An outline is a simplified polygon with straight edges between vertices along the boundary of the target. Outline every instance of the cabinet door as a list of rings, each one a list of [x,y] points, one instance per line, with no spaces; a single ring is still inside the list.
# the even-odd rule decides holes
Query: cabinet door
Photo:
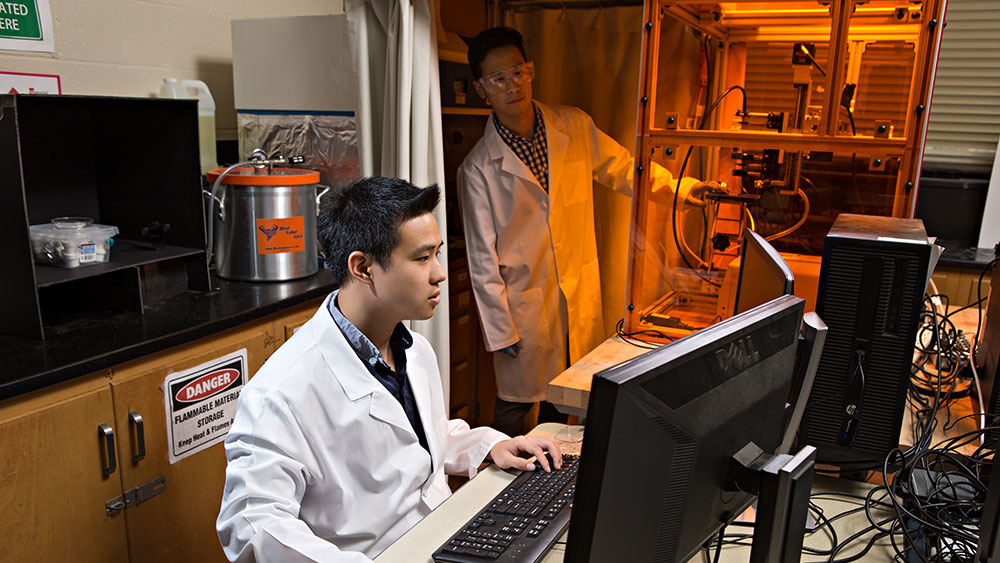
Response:
[[[325,296],[310,301],[274,315],[274,334],[285,343],[294,333],[314,315],[325,299]]]
[[[170,465],[168,457],[168,444],[162,383],[168,374],[193,367],[243,348],[247,349],[248,372],[251,376],[277,347],[271,317],[115,368],[112,384],[122,463],[122,483],[125,490],[141,486],[165,475],[165,491],[125,510],[131,561],[147,563],[188,561],[209,562],[225,560],[215,529],[215,520],[220,506],[225,476],[226,460],[222,442]],[[145,459],[133,462],[137,426],[130,421],[129,412],[138,412],[144,422]]]
[[[111,391],[102,373],[0,402],[0,538],[0,561],[9,562],[66,561],[103,563],[128,561],[124,515],[108,516],[104,503],[121,495],[120,457],[115,456],[116,470],[105,477],[103,470],[108,464],[105,438],[98,428],[102,424],[115,428]]]

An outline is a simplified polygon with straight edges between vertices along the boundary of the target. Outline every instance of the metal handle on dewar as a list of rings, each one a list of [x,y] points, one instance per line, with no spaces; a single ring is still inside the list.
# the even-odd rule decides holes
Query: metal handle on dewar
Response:
[[[317,184],[317,188],[323,188],[318,193],[316,197],[317,211],[318,211],[322,197],[330,191],[331,187]]]
[[[203,195],[213,200],[218,204],[218,208],[220,221],[225,222],[225,218],[224,193],[221,197],[212,194],[209,190],[203,189]]]

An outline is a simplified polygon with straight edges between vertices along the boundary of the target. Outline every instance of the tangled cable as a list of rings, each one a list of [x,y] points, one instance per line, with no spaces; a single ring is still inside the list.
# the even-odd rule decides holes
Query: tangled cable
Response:
[[[978,549],[980,521],[997,443],[986,438],[1000,430],[1000,423],[982,412],[973,412],[952,418],[951,412],[958,398],[971,394],[974,385],[966,368],[972,363],[974,348],[965,334],[954,325],[953,314],[982,302],[983,298],[967,307],[951,310],[947,295],[925,295],[907,395],[912,417],[914,444],[906,449],[894,449],[879,463],[863,461],[842,466],[842,470],[872,470],[868,480],[881,483],[862,495],[838,492],[812,492],[809,509],[817,525],[806,537],[822,533],[829,548],[803,547],[803,553],[826,558],[828,562],[845,563],[862,560],[879,541],[892,549],[898,561],[919,561],[972,562]],[[833,522],[860,512],[864,513],[868,525],[844,539],[839,538]],[[723,532],[705,546],[718,548],[725,544],[747,544],[753,534]],[[830,516],[815,501],[825,497],[851,503],[852,507]],[[970,419],[976,419],[972,429],[932,444],[934,433],[943,424],[943,431],[951,432]],[[733,521],[732,526],[753,525]]]

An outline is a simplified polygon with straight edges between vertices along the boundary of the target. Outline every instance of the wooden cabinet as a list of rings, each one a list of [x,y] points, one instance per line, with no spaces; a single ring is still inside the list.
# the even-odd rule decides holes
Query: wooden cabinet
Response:
[[[492,354],[486,351],[469,276],[469,272],[464,248],[449,248],[452,253],[449,265],[450,295],[450,417],[465,419],[472,427],[492,424],[496,388],[492,363]]]
[[[116,563],[128,561],[125,521],[123,515],[107,516],[104,503],[122,494],[121,472],[116,471],[105,476],[102,470],[108,466],[106,442],[98,427],[103,424],[111,428],[115,421],[111,389],[102,374],[96,374],[0,403],[0,534],[4,538],[0,550],[0,560],[10,563],[57,561]]]
[[[471,284],[460,208],[457,195],[457,171],[462,161],[482,136],[490,113],[488,109],[480,111],[461,108],[461,114],[444,107],[442,125],[444,134],[445,204],[448,231],[450,322],[450,417],[462,418],[475,427],[492,424],[496,391],[495,374],[492,361],[492,353],[486,351]],[[452,65],[460,74],[468,72],[466,65]],[[447,73],[442,70],[442,81]]]
[[[185,370],[245,348],[247,352],[247,373],[252,375],[296,327],[305,322],[321,303],[319,299],[182,346],[112,367],[102,372],[0,402],[0,532],[4,536],[0,559],[5,562],[75,561],[152,563],[226,561],[214,528],[224,486],[226,459],[221,442],[171,464],[168,458],[168,437],[162,384],[169,374]],[[109,464],[107,442],[98,427],[104,423],[113,434],[115,472],[103,475]],[[107,503],[137,492],[143,501],[109,514]],[[139,458],[140,426],[134,417],[140,415],[145,456]]]
[[[449,273],[450,324],[449,328],[450,374],[449,413],[450,418],[460,418],[475,426],[477,421],[476,381],[476,337],[479,327],[476,311],[472,303],[472,291],[464,248],[455,246],[450,248]]]
[[[286,341],[304,324],[312,318],[325,298],[323,297],[289,309],[274,318],[274,333],[277,337],[282,339],[281,344]]]
[[[165,487],[162,493],[124,510],[130,556],[132,562],[226,561],[215,531],[215,521],[221,501],[225,477],[226,457],[221,442],[170,465],[168,458],[168,438],[162,385],[168,374],[191,368],[242,349],[247,349],[247,373],[251,376],[277,348],[278,342],[273,335],[273,319],[267,318],[198,342],[114,368],[111,386],[114,402],[122,485],[124,491],[147,487]],[[137,425],[130,419],[130,412],[142,415],[146,456],[142,460],[132,461],[137,452]],[[162,477],[163,484],[155,482]]]

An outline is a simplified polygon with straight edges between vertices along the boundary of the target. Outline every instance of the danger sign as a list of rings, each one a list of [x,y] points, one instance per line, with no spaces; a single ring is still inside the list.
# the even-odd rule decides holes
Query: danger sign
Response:
[[[184,371],[168,375],[163,385],[169,448],[168,453],[171,464],[224,440],[236,412],[237,399],[246,381],[247,350],[241,350]]]

